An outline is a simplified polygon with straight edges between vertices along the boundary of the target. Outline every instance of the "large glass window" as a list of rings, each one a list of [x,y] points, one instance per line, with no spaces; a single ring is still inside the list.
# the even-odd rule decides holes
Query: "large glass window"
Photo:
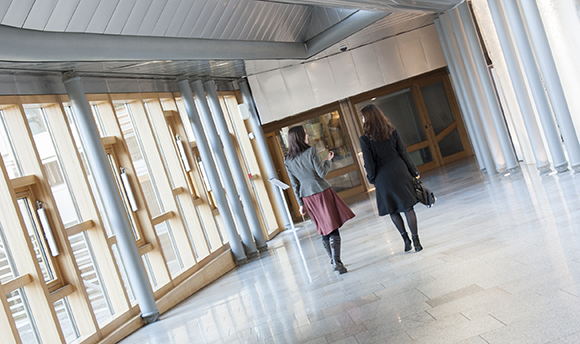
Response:
[[[163,214],[165,210],[157,189],[157,186],[150,170],[149,162],[140,141],[139,133],[133,123],[135,120],[131,111],[131,105],[124,103],[120,103],[115,106],[115,110],[125,141],[127,144],[133,165],[152,218],[159,215]],[[167,220],[155,226],[155,230],[160,242],[170,272],[173,276],[183,269],[183,265],[173,234],[171,227]]]
[[[66,229],[83,221],[79,208],[69,185],[67,176],[59,155],[55,142],[46,118],[46,112],[42,107],[25,107],[26,118],[33,136],[34,142],[45,170],[60,217]],[[101,273],[93,252],[91,243],[86,231],[72,236],[68,238],[85,286],[95,314],[100,325],[102,325],[111,318],[114,312],[104,284]]]
[[[22,176],[22,170],[18,162],[14,149],[11,138],[7,129],[3,111],[0,109],[0,153],[4,162],[9,178],[13,179]]]
[[[23,344],[34,343],[40,343],[40,338],[37,327],[28,302],[24,288],[20,288],[5,295],[13,318],[21,340]],[[5,283],[19,276],[18,272],[15,266],[12,254],[6,243],[2,225],[0,222],[0,282]]]

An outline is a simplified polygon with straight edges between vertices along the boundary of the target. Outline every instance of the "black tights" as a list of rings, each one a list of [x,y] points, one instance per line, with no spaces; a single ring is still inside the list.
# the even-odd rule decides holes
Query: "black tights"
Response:
[[[417,235],[418,231],[417,222],[417,218],[413,208],[409,210],[404,212],[409,227],[412,235]],[[400,233],[402,235],[406,233],[402,217],[399,213],[390,214],[391,219]]]
[[[333,236],[340,236],[339,230],[337,229],[327,235],[323,235],[322,238],[323,241],[329,241],[330,237]]]

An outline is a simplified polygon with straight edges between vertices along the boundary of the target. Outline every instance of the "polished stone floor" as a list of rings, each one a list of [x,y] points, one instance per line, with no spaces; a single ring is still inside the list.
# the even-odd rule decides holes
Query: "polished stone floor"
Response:
[[[580,343],[580,175],[569,172],[540,176],[532,166],[524,166],[518,174],[489,176],[480,173],[473,160],[463,160],[423,175],[424,183],[436,193],[437,201],[433,208],[416,205],[420,235],[425,249],[421,252],[404,253],[402,240],[388,217],[378,218],[373,192],[350,201],[356,217],[341,229],[343,240],[343,260],[349,270],[348,274],[338,275],[331,271],[328,257],[311,222],[304,223],[295,231],[286,231],[269,242],[269,250],[258,259],[229,273],[161,316],[160,321],[142,328],[121,342],[125,344],[220,343],[430,343]]]

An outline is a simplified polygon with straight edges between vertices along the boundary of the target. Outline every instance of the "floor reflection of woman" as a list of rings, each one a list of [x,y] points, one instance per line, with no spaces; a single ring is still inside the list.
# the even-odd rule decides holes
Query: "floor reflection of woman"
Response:
[[[322,236],[323,245],[330,258],[334,270],[342,274],[348,272],[341,260],[341,240],[339,229],[344,223],[355,216],[348,206],[334,191],[331,186],[325,178],[330,169],[334,155],[331,150],[323,163],[315,148],[310,146],[308,137],[303,126],[295,126],[288,131],[288,153],[285,160],[285,164],[297,200],[300,206],[300,214],[305,215],[305,207],[315,224],[317,230]]]
[[[378,107],[374,105],[367,105],[361,110],[363,123],[363,134],[360,138],[361,149],[363,154],[365,168],[369,182],[375,185],[376,191],[377,206],[379,211],[379,216],[390,215],[391,219],[402,236],[405,244],[405,251],[411,250],[411,241],[406,231],[402,217],[399,213],[404,213],[412,235],[412,241],[416,252],[423,250],[419,239],[417,221],[413,207],[418,202],[415,193],[413,182],[413,178],[419,178],[419,171],[411,159],[396,129]]]

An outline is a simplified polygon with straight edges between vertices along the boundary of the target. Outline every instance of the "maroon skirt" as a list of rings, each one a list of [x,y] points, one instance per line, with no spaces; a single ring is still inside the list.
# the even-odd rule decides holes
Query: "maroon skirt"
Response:
[[[317,194],[301,198],[310,216],[315,224],[317,231],[322,235],[327,235],[339,228],[347,221],[355,216],[355,215],[349,207],[336,193],[331,187]]]

